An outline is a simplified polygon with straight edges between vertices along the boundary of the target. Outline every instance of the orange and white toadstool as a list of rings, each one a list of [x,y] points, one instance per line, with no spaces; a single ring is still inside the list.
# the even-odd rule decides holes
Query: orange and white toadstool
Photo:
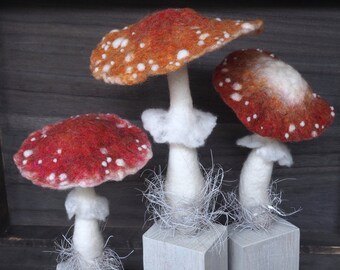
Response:
[[[231,41],[243,35],[260,32],[262,25],[262,20],[247,21],[212,19],[204,17],[189,8],[183,9],[168,9],[151,14],[135,24],[126,27],[121,30],[113,30],[105,36],[97,47],[92,53],[90,67],[94,77],[112,84],[132,85],[144,82],[150,76],[167,74],[170,96],[170,107],[168,111],[160,109],[150,109],[145,111],[142,116],[144,128],[149,131],[157,143],[170,143],[170,149],[165,188],[168,200],[171,205],[180,207],[184,201],[189,204],[200,194],[204,182],[197,156],[196,148],[202,146],[216,124],[216,117],[211,114],[194,109],[190,91],[187,67],[189,62],[209,52],[220,48]]]
[[[31,133],[14,156],[15,163],[23,176],[36,185],[57,190],[74,189],[68,194],[65,204],[66,210],[69,218],[75,217],[72,251],[68,260],[60,263],[57,269],[94,269],[94,264],[100,269],[119,269],[120,261],[116,268],[112,268],[115,261],[109,257],[113,254],[104,250],[104,242],[99,227],[98,220],[104,221],[109,213],[108,202],[106,198],[96,195],[94,187],[111,180],[118,181],[123,180],[125,176],[134,174],[145,165],[152,156],[151,146],[146,134],[141,130],[115,115],[111,114],[88,114],[70,118],[58,123],[47,126],[40,130]]]
[[[274,162],[278,162],[281,166],[291,166],[293,162],[291,155],[287,147],[281,142],[295,142],[312,139],[321,135],[328,126],[332,123],[335,116],[334,108],[327,103],[324,99],[314,93],[308,84],[294,68],[278,59],[271,53],[256,49],[249,49],[234,52],[227,56],[215,70],[213,84],[226,104],[232,108],[240,120],[254,135],[247,136],[237,141],[238,145],[253,149],[243,166],[240,177],[239,196],[241,206],[251,213],[254,224],[265,227],[269,225],[271,221],[268,213],[273,210],[269,200],[268,190]]]

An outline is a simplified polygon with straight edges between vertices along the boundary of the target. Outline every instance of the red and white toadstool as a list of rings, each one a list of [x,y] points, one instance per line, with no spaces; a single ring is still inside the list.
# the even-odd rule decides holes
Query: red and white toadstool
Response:
[[[312,139],[322,134],[327,127],[332,123],[335,116],[334,108],[327,103],[324,99],[314,93],[308,84],[294,68],[278,59],[271,53],[256,49],[249,49],[234,52],[227,56],[216,69],[213,78],[213,84],[223,99],[234,111],[240,120],[254,135],[247,136],[237,141],[238,145],[253,149],[243,166],[240,177],[239,197],[242,207],[249,211],[255,225],[268,226],[271,222],[267,214],[272,210],[269,200],[268,190],[274,162],[278,162],[281,166],[291,166],[293,161],[288,148],[281,142],[295,142]]]
[[[69,218],[75,217],[73,240],[73,253],[77,256],[59,264],[58,269],[70,269],[70,265],[78,268],[71,269],[92,269],[96,265],[100,269],[104,269],[101,264],[109,263],[105,266],[110,266],[110,259],[104,256],[104,243],[97,220],[104,221],[109,213],[108,202],[106,198],[96,195],[94,187],[111,180],[118,181],[123,180],[125,176],[134,174],[145,165],[152,156],[151,146],[146,134],[142,130],[113,114],[89,114],[70,118],[58,123],[47,126],[40,130],[31,133],[14,156],[15,163],[23,176],[36,185],[57,190],[74,189],[68,194],[65,204],[66,210]]]
[[[97,47],[92,53],[90,67],[94,77],[112,84],[132,85],[144,82],[150,76],[167,74],[170,96],[170,110],[152,109],[146,110],[142,115],[144,128],[149,131],[157,143],[170,143],[170,149],[165,188],[169,203],[174,206],[183,205],[184,199],[188,204],[196,198],[201,191],[204,182],[197,156],[196,148],[202,146],[216,124],[216,117],[211,114],[194,109],[190,91],[187,67],[187,63],[209,52],[220,48],[231,41],[243,35],[260,32],[262,25],[262,20],[248,21],[212,19],[204,17],[189,8],[183,9],[168,9],[151,14],[135,24],[126,27],[121,30],[113,30],[105,36]]]

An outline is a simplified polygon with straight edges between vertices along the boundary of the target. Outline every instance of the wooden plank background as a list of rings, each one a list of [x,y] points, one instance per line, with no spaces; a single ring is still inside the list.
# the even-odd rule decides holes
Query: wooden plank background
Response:
[[[67,193],[36,187],[20,176],[12,160],[12,156],[29,133],[45,125],[73,115],[92,112],[115,113],[141,127],[140,114],[147,108],[167,108],[169,103],[166,76],[153,77],[143,84],[131,87],[107,85],[92,78],[88,68],[90,53],[104,34],[114,28],[120,28],[135,22],[158,8],[154,6],[138,7],[120,5],[116,7],[94,8],[78,8],[74,6],[39,8],[12,6],[0,10],[0,116],[2,135],[5,180],[10,220],[13,229],[28,226],[34,231],[42,225],[46,233],[42,238],[48,239],[50,235],[58,235],[61,227],[69,226],[64,208],[64,200]],[[195,107],[218,115],[218,124],[205,146],[199,149],[200,162],[210,167],[212,150],[214,160],[227,170],[225,190],[231,190],[236,186],[241,167],[249,151],[235,146],[236,139],[248,134],[230,109],[223,103],[211,84],[212,71],[226,54],[241,48],[260,48],[271,51],[300,71],[317,93],[324,97],[338,110],[340,103],[339,87],[340,83],[340,10],[336,8],[263,8],[259,9],[235,7],[231,8],[221,4],[217,7],[197,6],[197,10],[208,16],[225,18],[242,19],[262,18],[265,22],[265,31],[259,36],[247,37],[234,41],[224,48],[192,62],[189,66],[191,88]],[[284,203],[283,208],[288,211],[294,208],[302,208],[301,212],[287,218],[301,229],[303,245],[320,246],[340,246],[340,120],[337,116],[334,123],[319,139],[289,145],[295,161],[293,168],[275,167],[273,179],[290,179],[280,183],[278,188],[283,190]],[[138,173],[118,183],[106,183],[98,188],[98,192],[109,198],[111,213],[107,222],[106,234],[112,231],[116,234],[124,227],[122,235],[135,240],[119,238],[117,245],[122,248],[141,248],[141,233],[143,229],[145,209],[140,191],[145,189],[142,176]],[[168,145],[153,144],[154,157],[145,168],[152,169],[166,166]]]

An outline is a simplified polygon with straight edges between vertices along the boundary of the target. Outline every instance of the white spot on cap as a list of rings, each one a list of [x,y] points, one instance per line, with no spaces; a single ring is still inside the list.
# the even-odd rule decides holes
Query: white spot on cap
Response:
[[[137,69],[140,71],[144,71],[145,69],[145,65],[143,63],[139,63],[137,66]]]
[[[141,141],[137,139],[135,140],[137,144],[138,143]]]
[[[205,34],[201,34],[199,37],[200,40],[204,40],[211,35],[208,33],[203,33]]]
[[[251,121],[251,117],[247,117],[247,121],[250,122]]]
[[[301,121],[300,124],[301,127],[304,127],[305,126],[305,122],[303,121]]]
[[[67,174],[65,173],[63,173],[59,175],[59,179],[62,181],[66,180],[67,178]]]
[[[38,164],[42,164],[42,160],[40,158],[38,161]]]
[[[109,170],[105,170],[105,174],[109,174],[111,172]]]
[[[225,31],[224,33],[224,37],[227,38],[231,37],[230,36],[230,34],[229,33]]]
[[[288,139],[289,138],[289,134],[287,133],[285,133],[285,138]]]
[[[245,30],[247,32],[253,31],[255,30],[255,26],[253,24],[249,23],[243,23],[241,26],[243,30]]]
[[[140,43],[139,47],[140,45],[140,48],[144,48],[145,47],[145,43]]]
[[[253,119],[257,119],[258,116],[256,115],[258,114],[254,114],[253,117]]]
[[[94,72],[98,72],[99,68],[97,66],[94,70]]]
[[[135,79],[139,76],[135,73],[133,73],[132,76],[133,79]]]
[[[104,147],[102,148],[100,148],[100,152],[105,155],[106,155],[108,154],[108,150]]]
[[[223,73],[228,73],[229,70],[226,68],[224,68],[220,71]]]
[[[320,129],[318,128],[320,127],[318,123],[317,123],[314,125],[316,129]]]
[[[201,32],[202,31],[198,30],[197,29],[196,34],[201,34]]]
[[[107,157],[106,160],[108,163],[112,162],[112,158],[111,157]]]
[[[23,160],[22,163],[24,165],[26,165],[27,164],[27,160]]]
[[[104,167],[108,167],[106,166],[108,165],[106,161],[102,161],[101,165]]]
[[[55,163],[57,163],[57,158],[54,158],[53,161]]]
[[[332,106],[330,106],[330,108],[333,112],[334,111],[334,107]]]
[[[149,60],[148,61],[148,62],[150,65],[154,63],[155,62],[151,59]]]
[[[200,46],[202,46],[206,43],[202,40],[199,40],[197,44]]]
[[[236,82],[236,83],[233,84],[232,87],[234,90],[238,91],[242,89],[242,85]]]
[[[314,93],[312,94],[315,99],[317,96],[317,95],[318,94]]]
[[[135,35],[135,32],[130,33],[133,35]]]
[[[126,68],[126,73],[131,73],[133,68],[130,66]]]
[[[23,152],[23,156],[27,158],[28,157],[32,155],[33,154],[33,150],[27,150]]]
[[[116,63],[114,61],[110,61],[110,63],[112,66]]]
[[[118,49],[116,48],[120,47],[121,44],[124,39],[124,38],[121,37],[116,39],[112,42],[112,47]]]
[[[189,51],[188,51],[184,49],[182,50],[180,50],[177,54],[177,59],[179,60],[185,58],[189,56]]]
[[[124,48],[120,49],[120,52],[123,53],[124,52]]]
[[[294,124],[290,124],[289,127],[289,129],[288,129],[290,133],[295,131],[296,127]]]
[[[51,173],[48,177],[48,180],[52,181],[55,180],[55,173]]]
[[[120,32],[119,31],[118,29],[114,29],[109,32],[111,33],[116,32]]]
[[[116,165],[120,166],[124,166],[125,164],[124,160],[122,159],[118,159],[115,161]]]
[[[35,136],[34,138],[33,136],[30,140],[31,142],[32,140],[32,142],[36,140]]]
[[[107,64],[106,65],[105,64],[102,70],[102,71],[106,73],[107,72],[110,70],[111,66],[112,65]]]
[[[152,64],[151,70],[153,71],[157,71],[159,69],[159,65],[155,64],[153,66]]]
[[[238,102],[241,101],[242,97],[243,96],[238,93],[234,93],[230,95],[231,99],[233,99],[233,100]]]
[[[126,47],[129,41],[128,39],[123,39],[121,43],[121,47]]]
[[[225,82],[228,83],[232,82],[231,81],[231,79],[229,78],[225,78]]]
[[[142,148],[140,147],[137,148],[139,149],[137,150],[142,151]]]
[[[219,86],[222,87],[223,86],[223,82],[219,82]]]
[[[62,149],[57,149],[57,153],[60,154],[62,153]]]
[[[263,126],[261,126],[260,129],[263,130]]]
[[[249,105],[249,101],[245,101],[244,105],[245,104],[247,107]]]
[[[131,62],[133,60],[134,56],[132,53],[130,53],[126,55],[125,60],[127,62]]]
[[[333,110],[331,113],[332,118],[333,117],[335,117],[335,112]]]
[[[102,59],[106,59],[106,54],[102,54]]]
[[[317,137],[317,135],[318,135],[316,131],[312,131],[311,134],[312,137]]]
[[[144,149],[147,149],[147,147],[144,143],[141,147]]]
[[[221,21],[221,18],[215,18],[216,21]]]

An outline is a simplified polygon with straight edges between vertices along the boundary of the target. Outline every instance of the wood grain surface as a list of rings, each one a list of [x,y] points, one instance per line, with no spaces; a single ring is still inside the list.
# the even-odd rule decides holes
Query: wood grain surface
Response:
[[[98,7],[94,8],[92,3],[91,8],[68,5],[48,8],[12,6],[0,9],[0,120],[2,135],[2,151],[4,159],[4,171],[10,222],[11,226],[30,228],[48,228],[49,235],[59,235],[60,229],[71,225],[64,210],[64,200],[67,193],[37,187],[21,177],[12,160],[12,156],[29,133],[45,125],[73,115],[92,112],[115,113],[141,127],[140,115],[147,108],[167,108],[169,103],[166,76],[153,77],[143,84],[130,87],[107,85],[92,78],[89,69],[89,55],[104,34],[114,28],[120,28],[135,22],[158,8],[154,6],[140,7],[126,5]],[[262,18],[265,22],[265,30],[261,35],[248,37],[234,41],[224,48],[194,61],[189,66],[190,83],[195,107],[218,115],[218,124],[204,147],[199,149],[200,162],[207,167],[211,165],[211,150],[215,162],[221,164],[227,172],[225,190],[229,191],[235,188],[242,164],[249,151],[235,146],[235,140],[248,133],[233,113],[222,101],[211,84],[212,71],[225,55],[240,48],[260,48],[271,51],[300,71],[316,92],[327,99],[338,111],[340,107],[340,8],[260,8],[234,7],[220,4],[216,7],[205,5],[196,9],[207,16],[238,19]],[[340,119],[336,117],[334,124],[318,139],[289,145],[295,162],[292,168],[275,167],[273,179],[288,179],[277,184],[285,200],[282,206],[287,212],[301,207],[301,211],[287,219],[301,229],[301,244],[312,246],[340,246]],[[125,229],[124,239],[117,246],[128,253],[130,237],[136,237],[133,248],[137,250],[136,254],[127,259],[127,269],[141,269],[141,233],[135,234],[143,230],[145,209],[141,193],[145,188],[143,179],[149,172],[128,177],[124,181],[105,183],[97,189],[110,200],[111,213],[107,222],[105,233],[115,230]],[[145,169],[156,169],[160,166],[166,167],[168,145],[153,144],[154,157]],[[51,254],[39,254],[40,246],[26,252],[32,253],[31,261],[42,259],[46,266],[51,265]],[[8,256],[2,265],[8,265],[4,269],[17,269],[9,265],[10,259],[15,260],[15,246],[7,251]],[[301,265],[313,265],[309,260],[317,260],[306,255],[302,259]],[[13,242],[5,242],[6,250]],[[31,231],[26,231],[24,238],[30,235]]]

